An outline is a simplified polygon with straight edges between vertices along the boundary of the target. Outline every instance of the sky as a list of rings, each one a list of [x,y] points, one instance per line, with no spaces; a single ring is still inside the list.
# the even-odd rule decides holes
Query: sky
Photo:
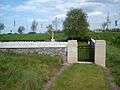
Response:
[[[30,29],[32,21],[34,20],[38,21],[38,27],[37,32],[40,33],[46,32],[46,25],[51,24],[53,20],[57,17],[59,21],[59,26],[61,30],[62,24],[62,23],[66,17],[67,12],[72,8],[78,8],[83,9],[83,10],[88,16],[88,18],[87,19],[90,25],[90,29],[93,30],[97,28],[101,28],[102,24],[103,23],[104,23],[109,12],[111,24],[110,25],[111,28],[115,27],[114,22],[114,21],[119,19],[118,27],[120,27],[120,0],[0,0],[0,22],[4,23],[6,27],[4,31],[1,32],[4,33],[9,33],[11,29],[12,31],[13,29],[13,33],[16,33],[19,26],[25,26],[26,30],[25,31],[26,34],[32,30]],[[15,29],[14,26],[14,19],[15,21]],[[41,24],[43,24],[42,26],[41,28]]]

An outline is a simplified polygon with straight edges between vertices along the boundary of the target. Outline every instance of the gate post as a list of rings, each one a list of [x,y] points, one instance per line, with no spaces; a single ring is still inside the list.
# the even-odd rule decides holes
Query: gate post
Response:
[[[106,55],[106,44],[105,40],[96,40],[95,43],[95,64],[105,67]]]
[[[71,64],[79,62],[78,61],[78,45],[77,40],[69,40],[68,42],[67,55],[68,53],[67,58],[67,62]]]

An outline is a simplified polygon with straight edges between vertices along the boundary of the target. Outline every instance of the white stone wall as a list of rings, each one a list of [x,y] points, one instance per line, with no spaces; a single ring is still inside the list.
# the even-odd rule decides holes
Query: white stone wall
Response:
[[[47,47],[67,47],[68,45],[68,43],[66,42],[0,42],[0,46],[1,50],[3,48],[34,48]]]
[[[66,64],[67,58],[67,50],[68,42],[0,42],[0,51],[4,52],[8,52],[21,53],[27,54],[31,53],[42,54],[53,55],[51,56],[57,55],[61,57],[63,62],[65,62]]]
[[[78,63],[78,45],[77,40],[70,40],[67,42],[0,42],[0,50],[7,51],[5,50],[9,51],[10,50],[17,49],[18,52],[22,52],[23,51],[27,52],[30,51],[30,52],[32,51],[33,52],[34,51],[38,53],[44,52],[49,54],[53,54],[51,55],[59,53],[62,57],[67,58],[67,63]],[[94,54],[95,58],[94,56],[95,59],[94,60],[95,64],[105,67],[106,55],[106,42],[103,40],[93,40],[93,39],[90,41],[94,42],[92,44],[95,50],[95,56]],[[13,50],[15,51],[17,50]]]
[[[35,52],[40,53],[42,53],[54,55],[55,53],[55,55],[57,54],[63,57],[63,58],[65,62],[65,56],[67,60],[67,63],[77,63],[78,61],[78,57],[77,44],[77,40],[70,40],[67,42],[0,42],[0,50],[3,51],[9,51],[7,52],[11,51],[16,52],[22,53],[20,52],[29,53],[33,52],[37,53]]]
[[[38,54],[42,55],[40,54],[45,55],[56,56],[56,55],[60,57],[60,59],[58,60],[60,60],[64,63],[68,62],[67,61],[67,53],[66,49],[68,48],[65,47],[43,47],[39,48],[14,48],[0,49],[0,52],[10,52],[17,53],[22,54],[20,53],[25,54],[36,54],[40,55]]]

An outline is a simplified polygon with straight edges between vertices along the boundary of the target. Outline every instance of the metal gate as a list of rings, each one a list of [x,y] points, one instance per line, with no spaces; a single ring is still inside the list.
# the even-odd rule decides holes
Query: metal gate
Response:
[[[94,47],[90,45],[78,45],[78,60],[81,61],[94,62]]]

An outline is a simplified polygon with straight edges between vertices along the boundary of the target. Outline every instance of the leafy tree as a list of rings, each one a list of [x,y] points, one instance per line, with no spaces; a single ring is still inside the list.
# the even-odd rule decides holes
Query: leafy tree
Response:
[[[49,25],[45,28],[49,29],[47,31],[47,33],[49,37],[50,40],[51,38],[52,33],[53,29],[53,26],[51,25]]]
[[[38,22],[37,22],[34,20],[33,20],[31,28],[33,32],[36,32],[38,24]]]
[[[87,15],[80,9],[71,9],[67,14],[67,16],[63,24],[63,29],[68,39],[73,39],[82,40],[87,39],[85,38],[89,36],[88,31],[89,33],[89,28],[88,30],[89,25],[87,21]]]
[[[52,25],[48,25],[47,28],[48,29],[47,32],[49,34],[51,34],[53,30],[53,26]]]
[[[5,25],[2,23],[0,23],[0,31],[5,29]]]
[[[19,26],[18,31],[19,34],[23,34],[23,32],[25,29],[25,27],[23,26]]]
[[[56,17],[52,22],[53,27],[55,31],[58,31],[59,24],[60,22],[58,18]]]

